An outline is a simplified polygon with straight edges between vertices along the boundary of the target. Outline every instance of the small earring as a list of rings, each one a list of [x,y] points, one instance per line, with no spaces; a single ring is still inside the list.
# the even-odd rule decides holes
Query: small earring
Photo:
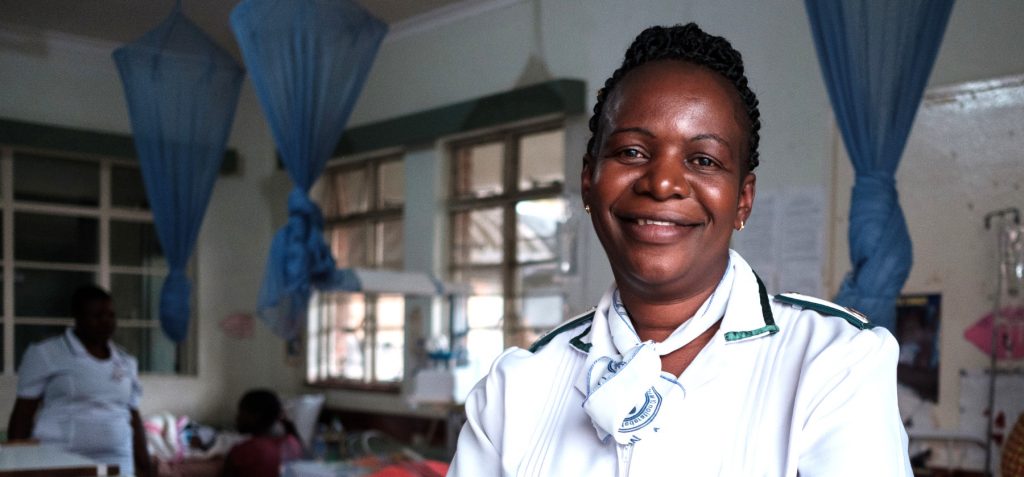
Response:
[[[745,227],[745,221],[742,221],[741,219],[741,224],[738,230],[738,231],[742,231]]]
[[[591,214],[591,209],[589,205],[590,204],[585,204],[584,207],[585,212],[589,215]]]

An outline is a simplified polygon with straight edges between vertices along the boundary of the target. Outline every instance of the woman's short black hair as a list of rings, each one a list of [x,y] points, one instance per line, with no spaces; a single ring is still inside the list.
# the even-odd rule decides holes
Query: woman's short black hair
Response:
[[[586,152],[592,157],[597,157],[597,141],[600,135],[605,102],[623,77],[631,70],[648,62],[667,59],[681,60],[708,68],[720,74],[734,85],[745,107],[749,121],[749,144],[748,171],[753,170],[759,163],[758,145],[759,141],[760,117],[756,95],[750,89],[745,75],[741,54],[724,38],[707,34],[694,23],[669,27],[655,26],[642,31],[627,50],[622,65],[607,79],[603,88],[598,92],[597,99],[589,125],[591,135]]]
[[[282,414],[282,404],[275,392],[265,389],[256,389],[246,392],[240,400],[238,406],[240,411],[244,411],[250,415],[254,420],[253,424],[257,427],[251,431],[259,433],[265,432],[271,429],[280,418]]]
[[[71,306],[72,316],[76,318],[80,316],[82,311],[86,305],[95,301],[106,300],[111,300],[111,295],[105,290],[95,285],[90,284],[81,286],[75,290],[71,298]]]

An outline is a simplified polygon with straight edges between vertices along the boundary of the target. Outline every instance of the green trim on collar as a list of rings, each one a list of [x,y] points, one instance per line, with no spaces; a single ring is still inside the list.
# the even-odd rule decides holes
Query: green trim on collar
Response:
[[[727,341],[735,341],[744,339],[765,333],[769,333],[773,334],[779,331],[779,326],[772,324],[774,325],[768,325],[754,330],[746,331],[736,331],[726,332],[724,336]]]
[[[740,340],[767,333],[773,334],[778,332],[779,328],[775,323],[774,318],[769,301],[767,292],[764,284],[758,275],[754,273],[758,286],[759,300],[762,308],[762,312],[765,326],[753,330],[745,331],[730,331],[725,333],[724,336],[727,342]]]
[[[592,320],[595,314],[594,309],[554,329],[539,339],[529,347],[529,351],[533,353],[537,352],[551,341],[556,336],[564,332],[575,328],[581,324]],[[582,343],[580,340],[579,345],[573,344],[581,349],[583,345],[589,350],[589,343]],[[589,326],[584,333],[574,338],[573,341],[577,341],[590,330]]]
[[[790,293],[785,293],[774,296],[774,300],[800,308],[812,310],[826,316],[833,316],[842,318],[850,324],[861,330],[872,329],[877,325],[868,322],[866,317],[854,310],[833,303],[812,301],[799,298],[797,297],[801,295]]]
[[[592,346],[592,343],[585,343],[580,339],[585,336],[590,332],[592,327],[588,326],[584,331],[575,337],[570,340],[570,345],[571,345],[584,352],[588,354]]]

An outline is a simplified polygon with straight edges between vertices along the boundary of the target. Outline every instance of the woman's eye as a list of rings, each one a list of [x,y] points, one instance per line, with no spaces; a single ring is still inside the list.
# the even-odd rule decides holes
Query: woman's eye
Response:
[[[643,157],[643,153],[639,149],[635,148],[624,148],[618,152],[618,156],[625,158],[630,158],[630,159]]]
[[[715,167],[716,165],[715,161],[708,157],[704,156],[699,156],[692,159],[693,164],[701,168],[708,168]]]

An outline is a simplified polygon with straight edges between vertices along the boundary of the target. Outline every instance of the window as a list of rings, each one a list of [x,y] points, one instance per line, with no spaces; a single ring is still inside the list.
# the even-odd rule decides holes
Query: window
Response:
[[[94,283],[110,290],[119,324],[113,340],[139,359],[140,371],[152,373],[194,373],[193,338],[178,346],[166,338],[159,326],[159,298],[163,279],[168,270],[156,234],[137,163],[126,159],[79,157],[71,154],[0,146],[0,212],[2,284],[3,336],[3,366],[5,370],[15,370],[30,343],[61,333],[74,322],[70,315],[70,296],[79,285]]]
[[[542,127],[508,132],[455,145],[452,149],[452,185],[449,205],[450,225],[449,272],[451,281],[469,284],[471,291],[466,310],[467,321],[466,348],[471,360],[487,365],[508,345],[528,346],[541,334],[563,321],[565,297],[558,280],[560,274],[559,225],[563,220],[566,203],[562,196],[564,177],[564,130],[555,124]]]
[[[328,382],[366,387],[395,388],[404,376],[404,347],[405,301],[403,295],[336,293],[315,294],[308,323],[307,354],[307,379],[311,382]],[[330,165],[322,180],[323,192],[321,198],[325,219],[325,233],[338,267],[381,268],[399,270],[403,264],[403,236],[402,211],[405,199],[404,163],[398,155]]]

